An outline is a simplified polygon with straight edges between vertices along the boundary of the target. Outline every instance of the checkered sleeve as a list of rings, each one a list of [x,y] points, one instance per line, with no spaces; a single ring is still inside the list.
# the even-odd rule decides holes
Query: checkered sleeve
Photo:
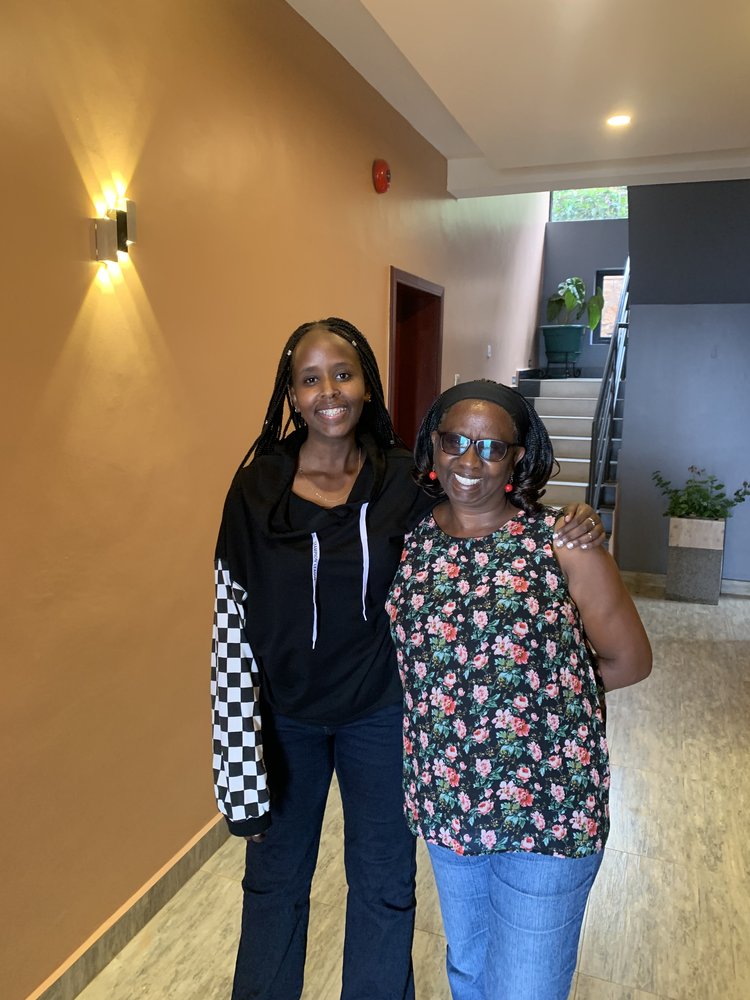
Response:
[[[227,564],[217,558],[215,569],[216,596],[212,646],[211,689],[213,716],[213,766],[216,797],[219,809],[225,816],[232,834],[248,835],[260,832],[269,825],[269,798],[263,752],[259,699],[260,672],[244,633],[247,592],[231,578]]]

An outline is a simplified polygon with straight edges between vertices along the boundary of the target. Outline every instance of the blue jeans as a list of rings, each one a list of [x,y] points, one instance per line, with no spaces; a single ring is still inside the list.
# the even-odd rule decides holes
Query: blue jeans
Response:
[[[402,757],[402,709],[399,703],[350,724],[331,727],[300,722],[278,715],[263,719],[264,753],[269,777],[272,822],[263,843],[247,843],[242,925],[232,1000],[298,1000],[302,992],[309,913],[310,888],[316,864],[327,796],[334,768],[338,778],[344,814],[344,854],[348,888],[341,1000],[414,1000],[411,954],[415,912],[415,841],[404,820],[401,777]]]
[[[461,856],[447,848],[429,844],[429,852],[437,885],[447,943],[447,969],[453,1000],[567,1000],[576,963],[578,941],[588,895],[601,863],[603,852],[583,858],[571,859],[519,852]]]

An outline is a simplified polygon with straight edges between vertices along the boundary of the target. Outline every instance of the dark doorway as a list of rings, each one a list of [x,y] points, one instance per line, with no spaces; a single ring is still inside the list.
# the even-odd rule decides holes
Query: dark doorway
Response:
[[[391,267],[391,305],[390,322],[389,407],[396,431],[409,448],[413,448],[421,420],[441,389],[442,330],[444,288],[426,280]]]

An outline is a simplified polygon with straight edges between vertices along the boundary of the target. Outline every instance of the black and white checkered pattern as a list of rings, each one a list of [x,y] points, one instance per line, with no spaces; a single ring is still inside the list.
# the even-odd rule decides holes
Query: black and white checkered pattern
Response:
[[[221,560],[217,560],[215,574],[216,594],[212,650],[211,691],[213,710],[213,762],[216,799],[221,812],[234,822],[258,818],[269,810],[269,799],[263,753],[259,700],[260,674],[244,632],[246,591],[231,579],[228,568]]]

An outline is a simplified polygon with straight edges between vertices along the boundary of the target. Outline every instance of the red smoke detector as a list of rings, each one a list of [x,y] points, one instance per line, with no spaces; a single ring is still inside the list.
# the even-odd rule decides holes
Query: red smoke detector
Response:
[[[377,193],[384,193],[389,189],[391,180],[391,170],[386,160],[376,158],[373,162],[372,171],[373,184]]]

